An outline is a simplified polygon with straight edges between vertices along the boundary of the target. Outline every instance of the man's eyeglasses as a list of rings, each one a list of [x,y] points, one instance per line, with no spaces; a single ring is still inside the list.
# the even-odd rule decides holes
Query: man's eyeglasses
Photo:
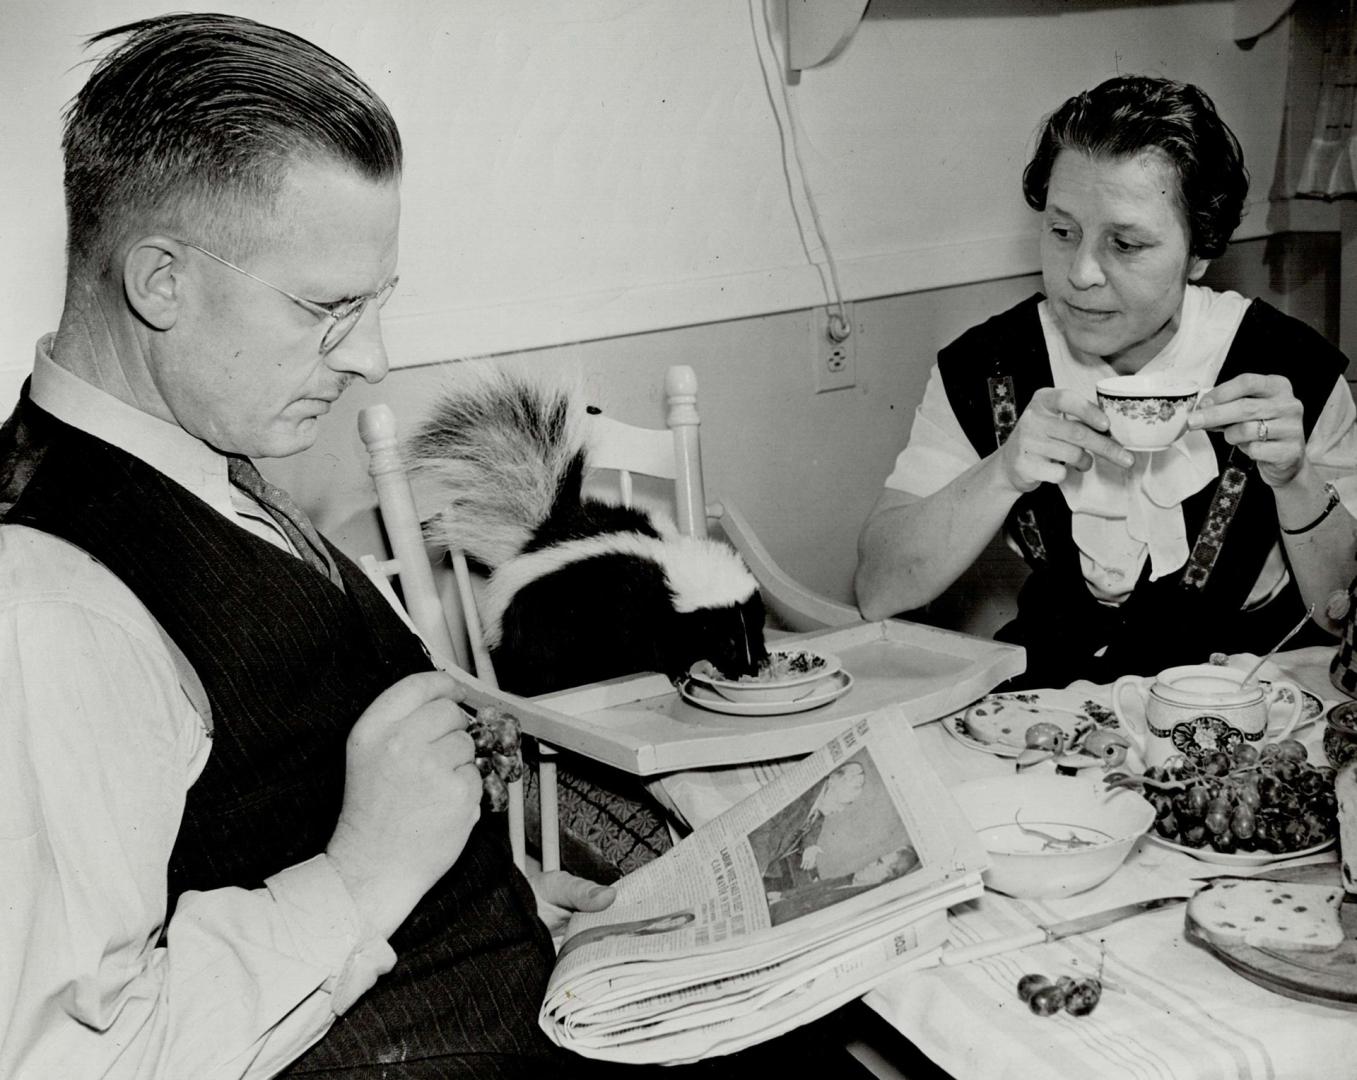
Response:
[[[196,243],[180,239],[178,241],[239,273],[276,291],[319,318],[330,320],[318,347],[322,356],[337,347],[360,321],[369,304],[375,302],[379,309],[386,303],[400,278],[395,275],[377,291],[349,300],[327,305],[298,296],[246,270]]]

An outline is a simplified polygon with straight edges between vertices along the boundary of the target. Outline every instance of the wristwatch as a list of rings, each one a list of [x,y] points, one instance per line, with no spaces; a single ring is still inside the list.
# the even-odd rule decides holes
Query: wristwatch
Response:
[[[1323,522],[1341,501],[1337,488],[1330,482],[1325,482],[1323,486],[1328,496],[1327,503],[1319,515],[1307,524],[1297,528],[1288,528],[1284,526],[1280,526],[1282,533],[1289,535],[1299,535],[1310,531]]]

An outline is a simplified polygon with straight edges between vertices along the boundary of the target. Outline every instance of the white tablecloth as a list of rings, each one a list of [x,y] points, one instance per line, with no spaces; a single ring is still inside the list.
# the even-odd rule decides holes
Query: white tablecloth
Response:
[[[864,1000],[932,1060],[960,1080],[1133,1078],[1137,1080],[1324,1080],[1357,1077],[1357,1013],[1282,997],[1245,979],[1184,937],[1182,906],[1138,916],[1095,933],[987,958],[964,966],[903,972],[869,993]],[[1201,884],[1192,878],[1233,870],[1168,850],[1145,837],[1115,876],[1094,890],[1059,902],[1017,901],[991,893],[952,912],[952,941],[959,945],[1015,933],[1031,926],[1154,896],[1191,892]],[[1096,973],[1101,962],[1107,990],[1091,1015],[1036,1017],[1016,995],[1017,980],[1029,971],[1049,975]],[[916,731],[944,780],[954,781],[1012,768],[1011,764],[977,754],[933,724]],[[1306,649],[1283,655],[1262,674],[1291,677],[1330,703],[1339,697],[1326,680],[1331,649]],[[1318,762],[1322,721],[1298,733]]]

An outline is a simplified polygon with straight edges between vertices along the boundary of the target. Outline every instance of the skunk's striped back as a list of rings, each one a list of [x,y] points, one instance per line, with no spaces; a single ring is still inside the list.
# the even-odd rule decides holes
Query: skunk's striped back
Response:
[[[735,550],[716,540],[685,536],[675,532],[659,537],[624,531],[568,541],[523,554],[503,564],[492,575],[480,599],[479,607],[486,644],[493,649],[500,642],[504,612],[523,588],[564,569],[598,557],[619,555],[660,568],[669,593],[669,608],[680,613],[707,608],[733,607],[745,602],[757,592],[758,584]],[[625,571],[619,574],[619,592],[625,593]],[[603,604],[604,597],[592,598]]]

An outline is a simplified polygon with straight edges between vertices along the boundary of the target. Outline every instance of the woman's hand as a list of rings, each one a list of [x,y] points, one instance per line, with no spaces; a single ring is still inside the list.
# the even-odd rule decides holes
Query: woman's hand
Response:
[[[1093,403],[1071,391],[1045,387],[1036,393],[999,451],[1006,480],[1019,492],[1029,492],[1044,482],[1060,483],[1072,469],[1082,472],[1091,468],[1095,454],[1125,469],[1134,464],[1134,455],[1104,433],[1110,428],[1106,415]]]
[[[1243,374],[1214,387],[1200,399],[1197,407],[1189,416],[1189,429],[1220,430],[1228,443],[1239,447],[1257,463],[1260,476],[1271,487],[1282,487],[1294,479],[1306,461],[1306,442],[1303,424],[1303,406],[1293,393],[1289,380],[1282,375]]]

